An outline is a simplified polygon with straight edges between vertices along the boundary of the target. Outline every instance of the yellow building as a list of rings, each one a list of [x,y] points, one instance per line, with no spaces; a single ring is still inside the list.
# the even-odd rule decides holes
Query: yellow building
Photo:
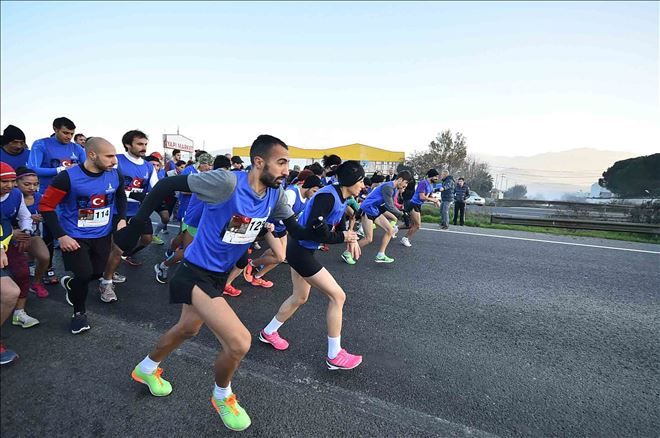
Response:
[[[405,160],[405,153],[401,152],[391,151],[362,144],[357,143],[343,146],[319,149],[311,149],[289,146],[289,156],[293,164],[298,164],[306,165],[316,161],[320,161],[324,155],[336,154],[343,160],[356,160],[360,161],[367,172],[372,172],[378,170],[385,173],[391,168],[396,169],[397,165]],[[237,155],[248,159],[246,162],[249,162],[249,155],[250,146],[233,148],[233,155]]]

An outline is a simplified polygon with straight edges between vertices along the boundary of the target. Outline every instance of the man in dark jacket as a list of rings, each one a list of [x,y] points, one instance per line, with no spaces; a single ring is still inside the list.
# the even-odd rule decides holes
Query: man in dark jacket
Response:
[[[457,226],[457,219],[460,214],[460,226],[464,226],[465,206],[465,201],[470,195],[469,187],[464,183],[464,178],[460,177],[457,181],[457,184],[454,189],[454,211],[453,224]]]
[[[453,201],[454,193],[455,182],[453,178],[449,173],[448,170],[442,170],[441,175],[441,179],[442,187],[440,188],[441,196],[441,229],[448,229],[449,219],[449,210],[451,202]]]

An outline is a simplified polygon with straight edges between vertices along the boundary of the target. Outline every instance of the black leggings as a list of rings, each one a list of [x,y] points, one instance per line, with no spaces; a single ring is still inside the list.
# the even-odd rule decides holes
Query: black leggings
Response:
[[[52,270],[52,266],[54,251],[54,236],[53,236],[45,222],[43,224],[43,239],[48,249],[49,253],[49,258],[48,271]]]
[[[315,250],[302,247],[297,240],[291,238],[287,244],[286,255],[287,261],[290,267],[294,270],[301,276],[306,278],[314,275],[324,268],[323,267],[314,256]]]
[[[75,239],[81,247],[77,250],[72,252],[62,252],[64,264],[66,269],[73,272],[74,278],[70,281],[69,285],[71,289],[69,297],[74,307],[74,313],[85,313],[85,304],[88,292],[88,286],[91,281],[101,277],[110,253],[111,245],[111,235],[94,239]]]

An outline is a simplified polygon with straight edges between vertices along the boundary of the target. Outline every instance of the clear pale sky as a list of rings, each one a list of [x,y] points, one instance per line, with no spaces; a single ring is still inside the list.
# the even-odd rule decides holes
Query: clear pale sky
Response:
[[[337,146],[356,142],[409,152],[425,148],[440,130],[449,129],[466,134],[469,152],[499,155],[526,155],[584,147],[649,154],[660,151],[659,32],[658,2],[536,2],[342,3],[266,2],[253,3],[169,2],[1,2],[1,125],[14,124],[24,129],[29,141],[49,135],[53,118],[64,115],[72,119],[84,134],[107,137],[121,150],[120,136],[129,129],[143,129],[160,148],[161,134],[178,129],[208,151],[249,144],[260,133],[270,133],[293,145],[304,147]]]

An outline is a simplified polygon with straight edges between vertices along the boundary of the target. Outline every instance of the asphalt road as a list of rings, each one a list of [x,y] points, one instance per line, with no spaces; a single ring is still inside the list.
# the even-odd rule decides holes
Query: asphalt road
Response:
[[[309,301],[279,332],[292,343],[288,352],[278,352],[256,340],[256,334],[271,318],[292,289],[286,265],[272,271],[273,290],[258,289],[237,281],[244,294],[228,300],[253,334],[253,346],[231,385],[254,422],[245,436],[640,436],[657,437],[660,429],[660,247],[656,245],[456,227],[444,232],[429,224],[413,238],[412,249],[393,241],[387,254],[397,259],[392,265],[373,264],[376,246],[368,247],[358,264],[350,267],[339,260],[340,247],[318,255],[348,293],[341,344],[350,351],[365,355],[363,365],[349,372],[329,372],[325,367],[325,299],[314,291]],[[110,305],[99,302],[97,293],[90,293],[88,310],[92,331],[76,336],[67,333],[70,311],[59,288],[51,287],[51,297],[42,301],[31,296],[28,310],[43,323],[28,330],[5,324],[2,331],[3,343],[19,352],[22,359],[0,370],[0,431],[3,436],[188,436],[229,435],[209,403],[213,383],[212,362],[219,345],[207,329],[162,364],[165,376],[174,384],[173,395],[158,399],[128,377],[134,365],[144,357],[161,333],[177,321],[179,308],[167,304],[167,288],[154,282],[152,267],[163,248],[151,245],[142,255],[144,267],[120,267],[130,280],[117,288],[119,301]]]

